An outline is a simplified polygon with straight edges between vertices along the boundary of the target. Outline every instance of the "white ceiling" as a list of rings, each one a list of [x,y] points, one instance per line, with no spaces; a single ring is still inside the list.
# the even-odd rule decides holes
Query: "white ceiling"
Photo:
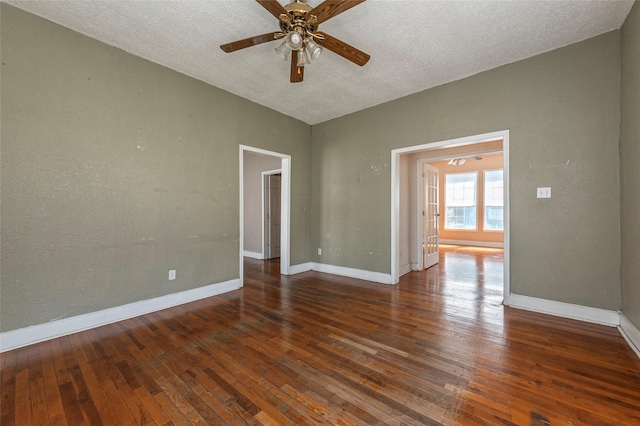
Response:
[[[369,0],[323,23],[319,29],[371,55],[371,59],[364,67],[360,67],[327,50],[304,70],[304,83],[289,83],[289,64],[277,56],[273,50],[279,42],[271,42],[232,53],[224,53],[218,45],[280,29],[277,20],[254,0],[136,0],[1,0],[7,3],[119,48],[311,124],[322,122],[544,52],[574,43],[621,27],[633,4],[633,0],[547,0],[543,1],[521,0],[490,1],[486,0]],[[321,0],[308,0],[311,6],[317,6]]]

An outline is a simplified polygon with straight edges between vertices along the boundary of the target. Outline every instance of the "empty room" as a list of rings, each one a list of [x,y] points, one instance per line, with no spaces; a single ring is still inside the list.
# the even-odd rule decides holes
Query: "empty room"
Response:
[[[259,425],[438,425],[640,425],[640,61],[640,4],[632,0],[505,1],[367,0],[0,1],[0,425]]]

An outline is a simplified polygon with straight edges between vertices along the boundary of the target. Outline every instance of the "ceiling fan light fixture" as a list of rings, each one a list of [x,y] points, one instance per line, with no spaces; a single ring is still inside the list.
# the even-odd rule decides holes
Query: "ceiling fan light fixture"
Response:
[[[288,60],[289,54],[291,50],[287,44],[284,40],[278,47],[274,49],[276,53],[280,56],[286,61]]]
[[[307,52],[310,58],[314,59],[314,60],[318,58],[322,52],[323,48],[311,39],[310,40],[306,42],[305,49]]]
[[[300,49],[303,45],[303,38],[298,32],[294,31],[290,31],[286,36],[285,38],[285,42],[290,49],[292,50],[296,50]]]

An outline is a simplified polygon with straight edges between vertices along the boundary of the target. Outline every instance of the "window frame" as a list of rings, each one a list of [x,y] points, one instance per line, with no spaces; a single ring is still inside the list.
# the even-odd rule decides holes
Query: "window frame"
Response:
[[[458,172],[444,173],[443,184],[444,182],[444,191],[443,189],[444,197],[444,218],[443,229],[447,231],[457,231],[476,232],[479,230],[478,209],[479,176],[479,170],[474,170],[470,171],[462,171]],[[475,179],[474,203],[475,213],[475,227],[471,228],[453,228],[447,226],[447,213],[448,209],[447,198],[447,177],[451,175],[474,175]],[[457,206],[451,206],[454,207],[459,207]]]
[[[504,198],[505,200],[504,191],[504,168],[497,168],[495,169],[488,169],[482,170],[483,174],[483,192],[482,209],[483,207],[482,230],[484,232],[495,232],[504,233]],[[486,227],[487,215],[487,190],[487,183],[486,174],[489,172],[495,172],[498,171],[502,171],[502,199],[503,223],[501,229],[489,229]]]

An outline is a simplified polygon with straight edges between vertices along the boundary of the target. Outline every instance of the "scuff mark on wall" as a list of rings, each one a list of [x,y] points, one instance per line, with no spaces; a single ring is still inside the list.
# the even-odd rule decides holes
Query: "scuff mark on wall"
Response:
[[[389,166],[388,165],[386,162],[384,165],[380,166],[372,165],[370,166],[370,170],[376,175],[381,175],[381,171]]]

